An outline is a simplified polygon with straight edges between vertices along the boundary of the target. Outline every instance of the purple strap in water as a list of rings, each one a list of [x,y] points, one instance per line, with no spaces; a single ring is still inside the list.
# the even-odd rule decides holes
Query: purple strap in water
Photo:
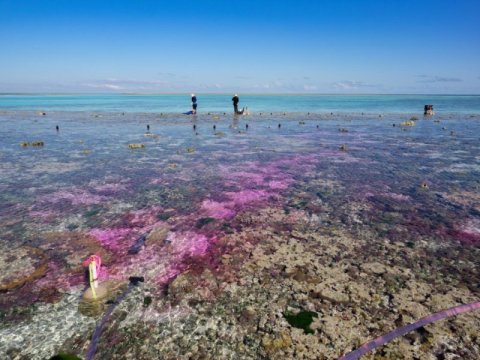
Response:
[[[119,295],[117,297],[107,310],[99,323],[98,323],[92,336],[91,342],[87,351],[86,360],[92,360],[95,354],[97,345],[102,332],[104,327],[114,310],[117,305],[122,301],[123,301],[130,291],[141,282],[144,282],[144,278],[140,276],[134,276],[129,278],[129,284],[127,288]]]
[[[397,337],[402,336],[413,330],[437,321],[459,314],[475,310],[480,309],[480,301],[468,304],[460,305],[443,311],[432,314],[422,318],[415,322],[398,328],[363,345],[359,348],[342,356],[337,360],[355,360],[359,358],[377,347],[386,344]]]

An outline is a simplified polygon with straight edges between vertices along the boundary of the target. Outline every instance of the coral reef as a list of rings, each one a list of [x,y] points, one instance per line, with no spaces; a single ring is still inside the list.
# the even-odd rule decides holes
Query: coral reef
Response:
[[[466,117],[439,117],[456,135],[452,136],[430,121],[402,124],[403,132],[390,125],[410,118],[410,114],[361,115],[307,114],[285,114],[279,128],[279,114],[252,115],[248,131],[242,119],[219,115],[215,126],[224,132],[212,132],[212,117],[199,114],[193,134],[191,121],[179,115],[123,114],[120,128],[116,114],[104,113],[86,121],[84,114],[50,114],[44,120],[51,130],[63,120],[62,129],[74,123],[77,134],[45,135],[46,146],[41,152],[24,150],[18,143],[37,130],[38,124],[28,122],[26,115],[6,113],[1,132],[8,140],[14,123],[24,122],[0,154],[0,224],[2,238],[0,252],[0,357],[8,359],[46,359],[60,353],[84,357],[97,321],[111,304],[113,311],[100,336],[95,358],[178,359],[334,359],[377,337],[430,314],[461,304],[479,301],[480,214],[478,188],[480,148],[478,142],[479,121]],[[366,354],[365,359],[480,359],[478,336],[480,313],[470,312],[422,327]],[[102,257],[98,287],[105,289],[103,301],[90,301],[82,261],[93,253]],[[132,276],[144,279],[118,302],[113,304]],[[137,129],[146,119],[162,134],[161,139]],[[130,152],[125,139],[132,145],[147,145],[148,151]],[[86,148],[96,150],[81,157]]]

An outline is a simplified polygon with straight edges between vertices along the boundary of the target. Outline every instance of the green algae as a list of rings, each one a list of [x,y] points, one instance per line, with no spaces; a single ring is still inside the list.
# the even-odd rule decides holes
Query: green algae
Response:
[[[91,217],[95,216],[99,214],[101,210],[101,208],[96,208],[89,210],[84,213],[84,216],[87,217]]]
[[[163,214],[158,214],[157,217],[159,220],[165,221],[168,220],[171,216],[171,214],[165,213],[161,213]]]
[[[207,218],[200,218],[196,223],[196,227],[199,229],[208,224],[214,221],[216,219],[209,217],[205,217]]]
[[[52,360],[81,360],[80,358],[74,355],[73,355],[62,353],[59,354],[54,356],[49,359]]]
[[[227,234],[233,234],[234,232],[234,231],[229,223],[223,223],[221,229],[221,230]]]
[[[148,307],[152,302],[152,298],[151,296],[148,296],[144,297],[143,305],[144,307]]]
[[[306,334],[312,334],[315,332],[309,327],[313,321],[313,319],[318,317],[317,313],[309,311],[300,311],[299,313],[295,314],[287,311],[283,314],[288,323],[293,327],[303,329]]]
[[[67,224],[67,228],[69,231],[73,231],[76,230],[79,226],[78,224],[69,224],[68,226]]]

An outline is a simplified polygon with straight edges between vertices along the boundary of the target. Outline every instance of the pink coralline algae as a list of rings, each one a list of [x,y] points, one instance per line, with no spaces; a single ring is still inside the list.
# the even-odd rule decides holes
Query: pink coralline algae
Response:
[[[480,245],[480,221],[475,219],[476,220],[470,220],[453,232],[453,236],[459,240],[463,243],[471,245]]]
[[[209,241],[207,237],[202,234],[198,234],[191,232],[186,232],[182,233],[176,232],[170,232],[166,240],[170,244],[172,253],[176,256],[182,258],[188,256],[201,256],[205,255],[209,245]]]
[[[204,212],[206,216],[218,219],[227,219],[231,218],[235,215],[235,211],[227,207],[232,204],[226,203],[222,203],[210,200],[203,200],[200,210]]]
[[[129,245],[128,240],[124,240],[132,233],[132,229],[128,228],[115,228],[111,229],[92,229],[89,234],[97,238],[105,248],[114,251],[118,251],[127,248]]]
[[[162,211],[162,207],[157,206],[150,207],[138,210],[132,211],[128,214],[128,218],[129,222],[132,226],[141,227],[152,225],[158,222],[157,214],[158,214]]]
[[[53,218],[53,219],[58,216],[58,214],[52,211],[30,211],[29,213],[30,217],[37,218],[39,218],[43,220],[47,220],[51,218]]]
[[[225,195],[229,197],[232,201],[234,205],[238,206],[242,206],[247,204],[268,198],[270,194],[265,191],[261,190],[243,190],[238,192],[226,192]]]
[[[393,199],[397,201],[407,201],[411,200],[411,197],[410,196],[397,193],[389,192],[381,192],[377,194],[375,193],[369,192],[367,192],[363,195],[365,195],[365,198],[374,197],[378,195],[378,196],[382,196],[387,197]]]
[[[54,204],[63,201],[70,201],[74,205],[89,205],[98,204],[107,200],[107,197],[99,195],[92,194],[87,191],[79,189],[73,189],[69,190],[63,190],[55,192],[42,198],[43,201],[46,201]]]
[[[264,184],[265,180],[263,175],[258,173],[254,173],[242,171],[238,172],[233,172],[227,173],[229,179],[233,179],[236,183],[242,184],[255,185],[259,186]]]
[[[93,189],[97,192],[105,195],[114,194],[125,191],[127,190],[127,186],[123,184],[119,183],[106,183],[108,184],[103,184],[94,186]]]
[[[225,202],[219,202],[207,199],[203,201],[200,210],[205,213],[206,216],[218,219],[229,219],[235,216],[236,212],[249,204],[266,199],[271,195],[267,192],[262,190],[243,190],[236,192],[225,192],[224,195],[230,200]]]
[[[287,179],[287,180],[280,181],[278,180],[269,181],[267,185],[272,189],[275,190],[284,190],[288,188],[292,181]]]
[[[184,270],[185,266],[182,264],[184,260],[190,257],[194,257],[205,256],[210,244],[216,240],[215,238],[208,238],[204,235],[188,231],[186,232],[170,232],[166,240],[169,244],[169,258],[164,267],[159,272],[159,274],[155,280],[160,284],[166,284],[172,279]]]

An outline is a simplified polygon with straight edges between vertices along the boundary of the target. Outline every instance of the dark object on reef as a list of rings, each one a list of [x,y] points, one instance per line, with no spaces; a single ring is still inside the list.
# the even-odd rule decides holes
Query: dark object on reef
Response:
[[[151,130],[150,129],[150,125],[148,123],[147,125],[147,131]]]
[[[57,354],[59,355],[55,355],[48,360],[81,360],[80,358],[75,355],[73,355],[62,353]]]
[[[430,116],[434,115],[433,105],[425,105],[424,108],[424,115],[426,116]]]
[[[57,124],[56,126],[56,130],[58,133],[59,129],[59,126]]]
[[[429,188],[427,182],[423,181],[425,182],[422,182],[421,187],[423,189],[427,190]]]
[[[140,252],[143,247],[145,247],[146,237],[148,236],[149,232],[145,232],[147,233],[142,234],[129,249],[128,252],[128,254],[132,255],[137,254]]]
[[[339,132],[344,133],[348,133],[349,132],[348,129],[344,128],[339,128]]]
[[[246,129],[250,128],[249,127],[248,122],[246,125]]]
[[[144,307],[148,307],[152,302],[152,298],[151,296],[148,296],[144,297],[143,305]]]
[[[356,360],[370,351],[391,341],[396,338],[404,335],[412,331],[446,318],[467,312],[480,309],[480,302],[473,303],[456,306],[449,309],[426,316],[413,323],[400,327],[386,334],[364,344],[355,350],[339,358],[339,360]]]
[[[193,130],[196,130],[196,126],[197,125],[193,124]]]
[[[346,144],[342,144],[339,149],[342,151],[346,152],[347,150],[348,152],[348,146]]]
[[[316,128],[319,129],[319,125],[317,125]]]
[[[214,221],[215,219],[210,217],[206,217],[204,218],[200,218],[196,223],[196,227],[199,229],[208,224]]]
[[[216,129],[216,125],[214,123],[213,127],[214,131]]]
[[[131,276],[133,277],[129,277],[129,280],[132,285],[137,286],[141,281],[143,284],[144,280],[144,277],[142,276]]]
[[[303,329],[306,334],[312,334],[315,332],[310,327],[311,323],[312,323],[314,318],[318,317],[317,313],[309,311],[301,311],[296,314],[290,313],[291,312],[286,312],[283,314],[288,323],[293,327]]]
[[[278,127],[279,128],[281,128],[281,124],[279,122]]]

